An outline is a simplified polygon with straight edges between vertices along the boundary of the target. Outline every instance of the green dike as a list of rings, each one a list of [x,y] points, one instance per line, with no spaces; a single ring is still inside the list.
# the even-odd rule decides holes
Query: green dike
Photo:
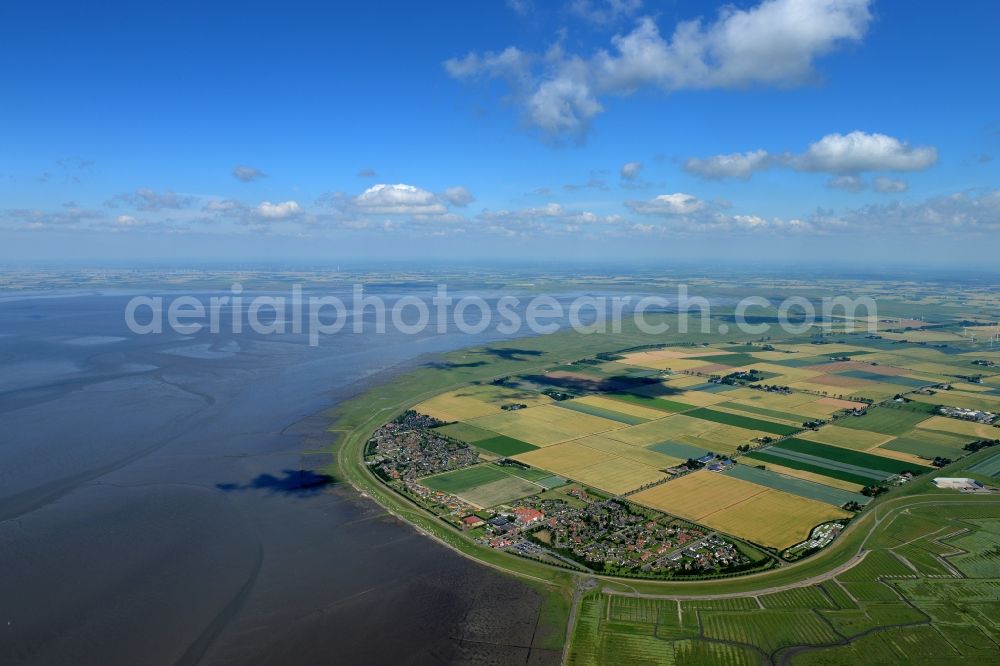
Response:
[[[444,355],[445,364],[423,366],[337,405],[327,414],[334,420],[329,432],[336,436],[332,446],[334,459],[329,471],[337,482],[348,482],[396,516],[449,547],[484,564],[522,577],[526,581],[560,596],[568,595],[577,576],[561,569],[475,544],[455,529],[382,484],[363,463],[364,444],[378,427],[413,405],[442,392],[473,382],[540,370],[563,361],[650,343],[649,338],[627,327],[622,334],[607,336],[567,333],[495,344],[489,350],[467,350]],[[851,562],[876,528],[910,506],[939,503],[944,500],[966,504],[1000,504],[1000,496],[981,495],[956,497],[933,488],[929,479],[937,475],[951,475],[996,453],[985,449],[880,497],[825,550],[798,562],[764,572],[707,580],[677,581],[650,581],[596,576],[607,588],[648,594],[687,596],[745,593],[798,582]],[[708,336],[693,334],[656,341],[660,343],[702,340]],[[676,316],[663,316],[675,331]],[[469,360],[486,361],[482,364],[469,364]],[[515,350],[530,352],[520,356]]]

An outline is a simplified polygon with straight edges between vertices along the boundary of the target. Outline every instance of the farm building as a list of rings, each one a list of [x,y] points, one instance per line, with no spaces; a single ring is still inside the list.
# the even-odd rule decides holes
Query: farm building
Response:
[[[939,488],[967,491],[975,491],[984,489],[982,484],[974,479],[966,478],[940,477],[932,480],[935,486]]]

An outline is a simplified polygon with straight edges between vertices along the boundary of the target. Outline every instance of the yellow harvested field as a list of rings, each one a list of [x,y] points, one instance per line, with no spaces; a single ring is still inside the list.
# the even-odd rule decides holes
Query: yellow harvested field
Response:
[[[581,445],[575,442],[568,442],[518,454],[512,458],[534,467],[538,467],[563,476],[570,476],[574,470],[610,461],[615,459],[615,455],[594,448]]]
[[[687,375],[681,374],[679,375],[672,375],[667,378],[664,383],[671,388],[681,389],[706,383],[705,382],[705,378],[692,375]]]
[[[770,463],[765,463],[766,469],[780,474],[814,482],[824,485],[854,492],[859,492],[865,487],[861,484],[857,484],[823,475]]]
[[[665,411],[658,410],[627,402],[597,395],[588,395],[569,401],[572,403],[579,403],[624,414],[652,420],[663,418],[665,414]]]
[[[934,416],[916,425],[920,428],[988,439],[995,439],[1000,438],[1000,428],[991,425],[959,420],[941,416]]]
[[[825,503],[776,490],[770,489],[732,508],[712,514],[701,521],[708,526],[764,546],[783,549],[805,541],[814,527],[822,523],[852,516],[849,512]]]
[[[825,397],[815,401],[817,404],[830,407],[835,411],[843,409],[847,409],[864,408],[868,406],[864,403],[856,402],[835,398]]]
[[[709,421],[676,415],[668,416],[668,417],[638,425],[620,429],[605,434],[610,438],[630,444],[642,446],[674,439],[683,434],[698,434],[712,429],[716,424]]]
[[[626,424],[550,405],[541,406],[467,420],[468,423],[539,446],[546,446],[596,433],[625,428]]]
[[[769,491],[766,487],[717,473],[701,470],[629,496],[634,502],[694,521],[699,521],[703,518],[720,511],[728,509],[754,496]]]
[[[960,382],[950,384],[952,388],[958,390],[967,391],[975,393],[980,392],[986,392],[994,389],[991,386],[982,384],[976,384]]]
[[[854,450],[865,451],[875,448],[894,439],[892,435],[831,425],[821,427],[818,431],[807,430],[797,435],[798,438]]]
[[[754,414],[743,410],[734,408],[724,405],[718,405],[713,407],[713,411],[723,412],[739,416],[748,417],[754,417]],[[799,418],[794,419],[788,418],[779,418],[776,416],[767,415],[766,419],[770,421],[787,425],[791,425],[800,426],[803,419]]]
[[[654,451],[643,446],[632,445],[613,439],[604,435],[594,435],[576,440],[570,443],[588,446],[613,455],[629,459],[659,469],[663,469],[677,465],[685,461],[678,458]]]
[[[891,340],[906,340],[912,342],[942,342],[959,341],[967,338],[951,332],[943,331],[907,331],[904,333],[895,333],[885,332],[881,333],[883,338]]]
[[[443,421],[460,421],[503,412],[501,405],[516,403],[532,406],[550,403],[552,399],[539,393],[490,385],[470,386],[438,395],[414,407],[415,411]]]
[[[693,357],[703,357],[729,354],[730,352],[709,348],[689,347],[677,347],[648,351],[630,353],[624,356],[626,359],[641,356],[646,358],[665,359],[681,359]]]
[[[631,354],[618,362],[627,364],[661,370],[670,369],[676,371],[682,371],[689,370],[706,365],[706,361],[704,360],[685,358],[667,358],[654,356],[655,352],[640,352],[635,354]]]
[[[630,499],[640,504],[691,520],[765,546],[782,549],[805,540],[814,526],[833,519],[849,517],[849,513],[827,504],[765,487],[721,474],[702,470],[632,495]]]
[[[702,391],[685,391],[679,394],[664,396],[667,399],[699,407],[703,407],[713,405],[727,400],[726,393],[713,393]]]
[[[596,464],[585,468],[578,468],[564,475],[574,480],[604,491],[616,494],[622,494],[647,484],[663,480],[667,476],[655,468],[624,458],[618,458],[613,460]]]
[[[882,447],[878,447],[869,451],[872,453],[885,457],[892,458],[926,466],[928,459],[910,453],[888,449]]]

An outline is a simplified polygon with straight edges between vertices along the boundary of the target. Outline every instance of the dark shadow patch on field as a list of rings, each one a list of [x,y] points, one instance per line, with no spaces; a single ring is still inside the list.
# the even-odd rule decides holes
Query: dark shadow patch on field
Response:
[[[599,393],[621,391],[640,390],[645,395],[667,395],[680,393],[680,391],[661,384],[657,379],[640,377],[620,376],[615,376],[604,378],[593,376],[586,376],[582,375],[524,375],[523,379],[534,384],[579,392]]]
[[[426,366],[435,369],[447,370],[452,369],[469,368],[480,367],[488,364],[488,361],[472,361],[463,363],[455,362],[431,362],[426,364]]]
[[[532,358],[543,356],[545,352],[537,350],[513,348],[499,348],[489,347],[478,351],[475,353],[487,354],[503,360],[523,361]]]
[[[225,483],[216,484],[216,488],[225,492],[249,490],[266,490],[270,492],[291,495],[312,495],[318,493],[327,485],[333,483],[334,479],[331,475],[317,473],[310,470],[283,470],[281,477],[266,473],[261,474],[245,484]]]

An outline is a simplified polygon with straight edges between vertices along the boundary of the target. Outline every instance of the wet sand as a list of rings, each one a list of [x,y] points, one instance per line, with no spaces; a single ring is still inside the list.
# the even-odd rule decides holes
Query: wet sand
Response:
[[[315,414],[390,374],[423,355],[473,344],[469,336],[344,335],[311,349],[303,336],[132,336],[121,317],[126,297],[114,294],[0,302],[0,664],[448,663],[558,663],[559,653],[534,649],[540,595],[514,579],[460,557],[393,518],[343,485],[300,489],[300,471],[322,467],[323,423]]]

